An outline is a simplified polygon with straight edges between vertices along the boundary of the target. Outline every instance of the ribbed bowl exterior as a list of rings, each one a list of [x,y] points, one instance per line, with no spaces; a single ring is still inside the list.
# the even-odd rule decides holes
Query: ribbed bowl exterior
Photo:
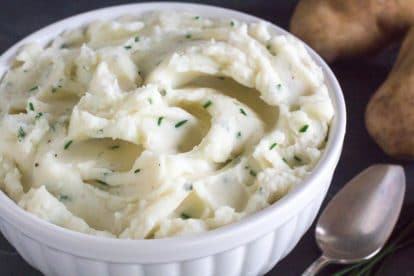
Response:
[[[114,263],[90,259],[74,255],[52,248],[33,239],[24,234],[11,224],[1,219],[0,229],[2,233],[28,263],[46,275],[67,276],[95,275],[104,276],[219,276],[244,276],[263,275],[273,267],[294,248],[302,236],[309,228],[316,216],[330,182],[330,178],[320,182],[321,193],[316,195],[309,205],[305,207],[279,227],[255,240],[227,251],[197,259],[178,262],[154,264],[120,263]]]

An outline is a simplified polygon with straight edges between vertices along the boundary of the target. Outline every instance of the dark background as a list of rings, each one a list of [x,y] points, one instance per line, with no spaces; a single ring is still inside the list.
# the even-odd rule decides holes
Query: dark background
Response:
[[[339,80],[344,92],[347,105],[348,122],[343,153],[338,166],[330,189],[324,204],[349,180],[357,173],[374,163],[396,163],[396,161],[386,157],[370,138],[364,126],[363,119],[364,110],[370,96],[385,79],[395,58],[398,48],[397,44],[377,56],[369,58],[332,64],[332,68]],[[59,1],[47,0],[0,0],[0,54],[19,40],[36,30],[56,21],[78,13],[98,8],[125,3],[134,1],[86,0]],[[262,0],[213,0],[211,1],[191,1],[207,4],[220,6],[243,11],[270,21],[288,30],[289,21],[297,0],[284,0],[280,1]],[[313,237],[314,225],[301,240],[295,249],[271,271],[268,275],[299,275],[320,254]],[[41,275],[23,260],[0,234],[0,275]],[[381,275],[414,275],[414,245],[398,252],[386,261]],[[414,165],[410,163],[404,163],[407,177],[407,191],[403,209],[398,225],[399,227],[414,219]],[[331,266],[320,275],[330,275],[341,267]]]

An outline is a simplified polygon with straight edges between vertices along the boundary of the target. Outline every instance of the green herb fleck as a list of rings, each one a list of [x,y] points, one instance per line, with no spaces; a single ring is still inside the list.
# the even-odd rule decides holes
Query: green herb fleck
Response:
[[[192,35],[190,34],[188,34],[184,37],[187,39],[191,39],[192,37]]]
[[[60,195],[59,197],[59,201],[66,201],[70,200],[70,197],[66,195]]]
[[[234,21],[231,21],[230,24],[231,27],[234,27],[235,25]]]
[[[300,133],[303,133],[307,131],[309,127],[309,125],[305,124],[307,125],[302,126],[299,130]]]
[[[114,145],[109,148],[112,150],[119,149],[120,147],[120,145]]]
[[[203,106],[203,108],[207,108],[206,109],[210,106],[212,105],[212,101],[210,100],[208,100]]]
[[[105,177],[112,173],[112,171],[110,172],[104,172],[103,175]]]
[[[98,134],[103,134],[103,129],[100,129],[98,130],[97,131]]]
[[[34,111],[34,106],[32,102],[29,102],[29,109],[32,111]]]
[[[269,44],[267,44],[266,48],[269,50],[271,50],[271,45]]]
[[[26,136],[26,133],[22,127],[20,126],[18,130],[18,132],[17,136],[19,141],[23,140]]]
[[[241,135],[241,131],[238,131],[236,137],[239,138],[240,138],[242,134]]]
[[[64,148],[64,150],[66,150],[70,147],[73,142],[73,140],[69,140],[69,141],[65,143]]]
[[[38,86],[35,86],[31,88],[30,87],[29,92],[32,92],[38,89]]]
[[[245,116],[247,116],[247,114],[243,108],[238,109],[241,111],[239,112]]]
[[[250,170],[249,172],[251,176],[256,177],[257,175],[257,174],[254,170]]]
[[[281,90],[282,86],[282,84],[277,84],[277,89],[280,90]]]
[[[162,89],[160,92],[160,93],[162,96],[166,96],[167,92],[165,89]]]
[[[39,119],[44,115],[42,114],[44,113],[40,112],[36,114],[35,119]]]
[[[263,187],[260,187],[258,190],[259,194],[264,195],[265,191]]]
[[[192,183],[185,183],[184,186],[183,186],[186,191],[192,191],[193,189],[193,187]]]
[[[163,116],[162,116],[158,118],[157,125],[160,126],[161,125],[164,118]]]
[[[123,47],[125,48],[124,49],[128,50],[132,48],[132,46],[128,45]]]
[[[282,158],[283,161],[287,164],[288,164],[288,160],[287,162],[286,158]]]
[[[134,174],[137,174],[142,170],[138,168],[138,170],[137,168],[134,172]]]
[[[151,104],[153,103],[152,98],[149,98],[147,99],[150,105]]]
[[[63,43],[60,47],[61,49],[68,48],[67,44]]]
[[[223,80],[225,80],[225,77],[221,76],[219,76],[218,79]]]
[[[302,162],[302,159],[299,157],[295,155],[294,158],[297,162]]]
[[[179,128],[180,127],[186,123],[187,123],[188,120],[183,120],[181,121],[180,121],[175,124],[175,128]]]
[[[274,149],[277,145],[277,143],[273,143],[270,147],[269,150],[270,150]]]
[[[192,217],[190,216],[189,215],[185,213],[181,213],[180,217],[184,220],[190,219]]]
[[[139,42],[140,41],[140,37],[138,36],[137,35],[134,39],[135,42]]]
[[[195,20],[199,20],[200,18],[200,16],[196,16],[192,18]]]

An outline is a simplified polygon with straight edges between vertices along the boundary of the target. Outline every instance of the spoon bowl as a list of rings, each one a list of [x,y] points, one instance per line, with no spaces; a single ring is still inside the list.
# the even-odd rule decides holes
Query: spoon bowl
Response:
[[[403,202],[405,190],[405,175],[402,167],[395,165],[375,165],[366,169],[350,181],[329,203],[321,214],[316,227],[316,241],[324,255],[308,268],[303,275],[313,275],[324,266],[329,263],[353,263],[373,257],[384,245],[390,236],[398,218]]]

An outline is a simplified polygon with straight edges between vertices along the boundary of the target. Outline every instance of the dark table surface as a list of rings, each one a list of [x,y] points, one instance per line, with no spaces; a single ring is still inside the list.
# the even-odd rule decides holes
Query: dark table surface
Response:
[[[332,68],[339,80],[344,92],[347,105],[348,123],[343,152],[331,186],[324,204],[349,180],[356,174],[370,165],[376,163],[399,163],[387,157],[370,138],[364,126],[363,119],[364,110],[370,96],[386,77],[396,56],[398,44],[375,57],[333,64]],[[93,9],[135,1],[98,0],[76,1],[30,0],[2,0],[0,11],[0,53],[6,50],[17,41],[36,30],[49,24],[72,15]],[[191,1],[235,9],[255,15],[288,29],[289,20],[297,0],[272,1],[268,0],[212,0],[210,1]],[[313,237],[314,225],[301,240],[294,250],[286,257],[271,271],[268,275],[299,275],[320,254]],[[30,267],[20,256],[16,254],[12,246],[0,235],[0,275],[41,275],[37,271]],[[414,275],[414,245],[398,252],[385,262],[385,268],[380,275]],[[407,191],[401,216],[398,225],[402,225],[414,219],[414,165],[410,163],[401,163],[405,167],[407,179]],[[329,275],[339,268],[334,266],[325,270],[321,275]]]

